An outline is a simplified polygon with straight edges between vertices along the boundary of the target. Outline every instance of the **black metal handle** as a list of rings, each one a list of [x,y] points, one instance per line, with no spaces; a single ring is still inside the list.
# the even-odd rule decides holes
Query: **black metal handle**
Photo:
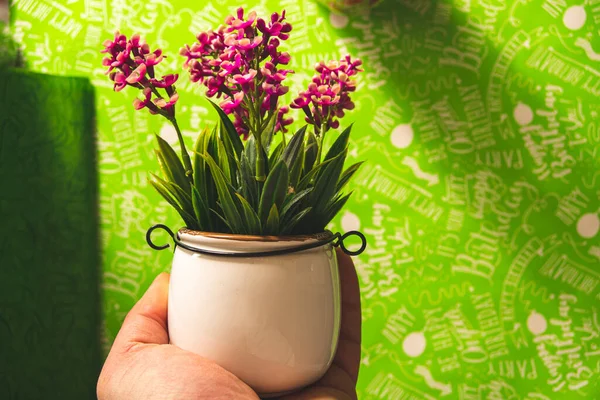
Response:
[[[163,250],[172,246],[168,243],[163,245],[157,245],[152,241],[151,236],[152,232],[157,229],[163,229],[170,235],[174,243],[175,247],[179,246],[190,251],[203,254],[231,257],[257,257],[270,256],[294,253],[319,247],[331,243],[335,247],[340,247],[343,252],[351,256],[355,256],[360,254],[366,249],[367,243],[366,237],[360,231],[350,231],[342,235],[338,233],[333,234],[329,237],[313,243],[281,249],[259,252],[224,252],[202,249],[192,246],[186,244],[181,241],[178,234],[174,234],[172,230],[167,226],[163,224],[156,224],[148,229],[146,236],[146,240],[149,246],[155,250]],[[361,241],[361,245],[359,249],[355,251],[348,250],[344,244],[344,240],[351,236],[358,236]]]

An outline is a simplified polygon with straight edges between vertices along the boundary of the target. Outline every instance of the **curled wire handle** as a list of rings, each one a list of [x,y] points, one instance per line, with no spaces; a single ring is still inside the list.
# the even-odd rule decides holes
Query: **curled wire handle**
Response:
[[[196,253],[211,255],[233,257],[256,257],[271,256],[295,253],[319,247],[331,243],[335,247],[340,247],[347,255],[354,256],[361,254],[366,249],[367,243],[366,237],[360,232],[356,231],[350,231],[342,235],[338,233],[333,234],[329,237],[315,242],[293,247],[267,251],[261,252],[225,252],[203,249],[198,248],[187,244],[181,241],[178,234],[174,234],[170,228],[163,224],[157,224],[148,229],[146,236],[146,240],[149,246],[155,250],[163,250],[172,246],[168,243],[163,245],[157,245],[152,241],[151,236],[152,232],[157,229],[163,229],[170,235],[175,245]],[[350,236],[358,236],[361,240],[361,245],[359,249],[355,251],[348,250],[344,245],[343,241]]]
[[[354,230],[346,233],[342,235],[340,233],[336,233],[334,236],[338,241],[332,244],[336,247],[340,246],[343,252],[350,256],[354,256],[359,255],[366,249],[367,245],[367,240],[363,233]],[[344,240],[351,236],[357,236],[361,241],[361,245],[358,250],[352,251],[346,248],[344,244]]]
[[[153,243],[151,236],[152,232],[157,229],[162,229],[166,231],[174,240],[175,236],[172,230],[167,226],[163,224],[157,224],[150,227],[146,233],[146,241],[151,248],[155,250],[163,250],[170,247],[170,243],[164,244],[166,245],[159,246]]]

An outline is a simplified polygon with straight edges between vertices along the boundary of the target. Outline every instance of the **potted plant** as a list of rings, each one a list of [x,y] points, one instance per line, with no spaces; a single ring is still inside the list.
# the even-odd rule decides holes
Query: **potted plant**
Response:
[[[334,234],[324,229],[351,196],[343,190],[361,163],[344,168],[351,126],[344,129],[326,149],[324,137],[339,128],[339,119],[354,106],[350,98],[361,62],[348,56],[340,61],[316,64],[316,73],[306,91],[301,92],[288,107],[281,104],[281,96],[289,92],[283,81],[294,71],[282,68],[290,62],[290,55],[279,48],[293,30],[282,11],[265,20],[240,8],[217,29],[197,34],[196,42],[181,49],[191,81],[207,87],[207,97],[221,99],[220,105],[211,102],[219,116],[219,125],[200,133],[190,154],[185,145],[176,117],[176,104],[179,99],[175,85],[179,78],[177,74],[158,76],[155,68],[165,57],[160,49],[153,51],[138,34],[129,38],[117,32],[114,39],[104,42],[106,57],[103,62],[117,92],[129,85],[141,91],[143,97],[134,99],[134,107],[167,118],[177,133],[181,156],[158,135],[156,154],[162,177],[151,174],[150,183],[179,214],[186,225],[175,234],[165,225],[157,225],[148,230],[147,241],[155,250],[169,247],[154,245],[150,237],[153,230],[160,227],[168,231],[176,243],[170,281],[168,323],[170,339],[173,344],[211,359],[232,372],[263,396],[275,395],[305,386],[319,379],[329,367],[336,349],[340,322],[340,287],[334,246],[340,245],[348,254],[357,254],[365,249],[366,241],[360,233]],[[293,120],[287,115],[291,107],[304,110],[306,123],[289,138],[285,135]],[[359,235],[363,242],[359,250],[351,253],[341,242],[349,234]]]

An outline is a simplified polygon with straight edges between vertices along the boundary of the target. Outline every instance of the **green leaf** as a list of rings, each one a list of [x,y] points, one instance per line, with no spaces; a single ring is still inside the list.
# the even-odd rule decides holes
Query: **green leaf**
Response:
[[[346,195],[336,200],[329,205],[322,218],[318,219],[319,223],[319,228],[316,229],[320,231],[325,229],[325,228],[337,214],[344,206],[352,194],[354,192],[351,192]]]
[[[290,170],[290,186],[295,188],[299,182],[304,160],[304,139],[307,126],[305,125],[296,132],[283,152],[281,158],[286,164]]]
[[[216,110],[218,112],[222,125],[230,138],[236,155],[239,159],[242,152],[244,148],[243,144],[233,124],[227,115],[221,108],[209,99],[208,100]]]
[[[263,233],[265,235],[277,235],[279,232],[279,215],[278,210],[276,204],[273,204],[269,212],[265,227]]]
[[[159,159],[159,163],[166,179],[177,184],[188,192],[191,184],[185,174],[185,170],[181,161],[171,146],[163,139],[159,135],[155,135],[159,146],[157,153]]]
[[[245,224],[247,228],[246,231],[249,234],[255,234],[257,235],[261,233],[261,226],[259,218],[255,211],[252,208],[248,201],[243,197],[240,194],[236,193],[241,205],[242,210],[242,214],[244,215]]]
[[[352,177],[354,174],[364,162],[361,161],[354,164],[346,169],[342,174],[337,184],[336,188],[336,192],[340,192],[343,188],[348,182]]]
[[[255,140],[254,136],[252,136],[247,140],[244,152],[245,155],[251,168],[252,176],[254,177],[256,173],[256,162],[257,154],[256,149]]]
[[[241,191],[243,195],[251,205],[254,210],[258,208],[259,193],[258,195],[258,185],[255,178],[255,174],[252,169],[245,152],[242,155],[240,172],[241,180]]]
[[[331,163],[332,160],[328,160],[326,161],[321,163],[316,166],[303,177],[295,189],[299,192],[309,187],[313,178],[324,168]]]
[[[230,166],[230,160],[222,140],[217,139],[218,157],[218,164],[223,172],[226,179],[227,183],[232,184],[232,172]]]
[[[172,182],[166,181],[154,174],[150,173],[151,177],[157,182],[161,184],[164,188],[168,190],[171,195],[177,202],[180,207],[191,215],[193,214],[192,203],[190,195],[187,193],[180,187],[176,184]]]
[[[210,208],[217,208],[217,191],[214,179],[211,171],[208,165],[205,165],[205,175],[207,183],[206,191],[207,205]],[[205,152],[200,154],[200,156],[207,154],[211,156],[214,160],[218,157],[218,153],[217,138],[218,140],[217,126],[215,125],[206,138]],[[213,221],[217,221],[213,219]]]
[[[205,200],[202,197],[196,188],[197,187],[192,187],[192,203],[195,215],[201,230],[209,231],[213,231],[213,226],[211,218],[210,210],[207,205]]]
[[[294,209],[303,199],[307,198],[308,194],[312,192],[314,188],[309,188],[293,195],[283,204],[282,209],[281,216],[281,220],[284,224],[293,214]]]
[[[210,210],[215,217],[217,217],[215,225],[218,227],[214,230],[217,232],[224,232],[237,233],[232,228],[226,219],[219,213],[214,209],[212,207]]]
[[[316,160],[318,152],[318,142],[316,137],[312,131],[310,130],[305,151],[305,157],[303,171],[303,176],[309,173],[312,169]]]
[[[237,182],[239,169],[240,169],[240,161],[234,150],[231,140],[229,136],[223,133],[223,129],[222,131],[221,138],[228,158],[230,175],[231,182]],[[241,155],[243,152],[239,154]]]
[[[228,225],[234,233],[241,233],[244,231],[241,222],[241,217],[239,213],[234,194],[235,193],[232,187],[227,182],[223,172],[210,155],[203,155],[208,164],[215,182],[219,200],[219,203],[223,212]]]
[[[302,221],[304,217],[310,213],[313,207],[308,207],[298,213],[288,222],[284,225],[282,231],[279,233],[282,235],[297,234],[304,233],[306,232],[294,232],[294,228],[298,225],[298,223]]]
[[[277,113],[274,112],[270,117],[269,121],[266,127],[261,134],[261,143],[267,154],[268,154],[272,141],[274,134],[274,129],[276,124],[277,118]]]
[[[291,168],[290,175],[290,186],[294,188],[297,187],[301,177],[304,161],[305,154],[304,151],[304,142],[302,142],[297,157],[294,162]]]
[[[289,174],[287,166],[283,161],[279,161],[269,174],[265,182],[261,195],[259,205],[259,216],[262,222],[266,219],[269,212],[273,205],[277,205],[278,208],[281,207],[287,193],[289,184]]]
[[[166,188],[163,185],[160,181],[163,181],[157,179],[156,175],[152,174],[152,178],[148,179],[150,183],[161,196],[177,211],[182,218],[187,228],[192,229],[200,229],[194,217],[181,208],[177,201],[173,197],[171,192]]]
[[[293,136],[283,152],[280,158],[286,163],[287,167],[291,170],[297,159],[302,149],[304,143],[305,133],[308,125],[305,125],[296,132]]]
[[[193,167],[194,171],[193,178],[194,185],[198,188],[200,188],[203,193],[206,193],[207,189],[206,188],[207,183],[205,173],[206,163],[200,155],[206,153],[207,140],[207,136],[211,133],[209,133],[208,129],[204,129],[198,136],[194,148],[194,163]]]
[[[336,192],[336,186],[343,168],[343,166],[347,152],[347,150],[341,154],[332,159],[320,172],[315,179],[314,190],[311,194],[310,203],[314,208],[315,213],[319,215],[333,197]]]
[[[352,128],[352,124],[348,127],[340,134],[327,153],[324,160],[328,160],[336,157],[340,154],[347,148],[350,134]]]
[[[284,143],[280,142],[273,151],[269,157],[269,165],[275,165],[279,160],[284,149],[283,144]]]

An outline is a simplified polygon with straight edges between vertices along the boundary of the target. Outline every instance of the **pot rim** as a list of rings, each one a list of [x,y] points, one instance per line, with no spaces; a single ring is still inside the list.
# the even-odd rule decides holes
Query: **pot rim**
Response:
[[[179,229],[178,233],[181,234],[204,238],[228,240],[246,242],[266,242],[270,243],[277,242],[282,242],[316,240],[330,239],[334,234],[330,231],[326,231],[314,234],[294,235],[257,235],[237,234],[213,232],[200,231],[189,229],[184,227],[184,228]]]

